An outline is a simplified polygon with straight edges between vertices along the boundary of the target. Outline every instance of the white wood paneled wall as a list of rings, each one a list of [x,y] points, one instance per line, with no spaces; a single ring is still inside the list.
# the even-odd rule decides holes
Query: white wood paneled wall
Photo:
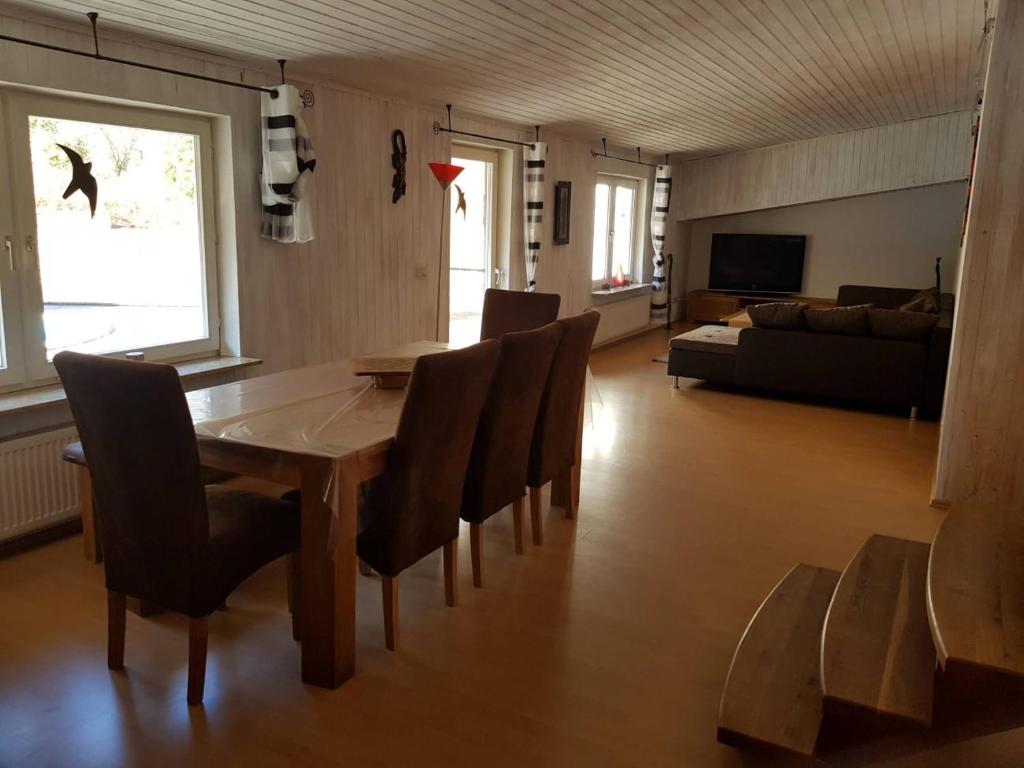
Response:
[[[970,499],[989,508],[1002,508],[1024,515],[1024,314],[1024,83],[1020,74],[1024,66],[1024,3],[1014,0],[999,1],[982,114],[975,179],[969,209],[967,235],[961,262],[960,281],[934,491],[934,499],[955,504]]]
[[[356,94],[329,86],[315,85],[316,107],[306,112],[318,153],[316,188],[316,240],[300,246],[275,244],[264,240],[249,253],[240,253],[240,299],[243,349],[268,361],[267,367],[274,370],[324,362],[384,348],[412,340],[434,338],[442,191],[426,165],[429,161],[448,161],[450,146],[447,135],[433,135],[430,124],[441,115],[435,111]],[[408,145],[407,194],[396,204],[391,204],[391,131],[402,128]]]
[[[964,111],[742,152],[694,160],[677,164],[677,193],[681,195],[680,219],[692,219],[820,201],[965,179],[969,172],[972,143],[973,112]]]
[[[592,247],[596,163],[590,152],[590,147],[582,143],[548,136],[549,152],[546,170],[547,194],[546,198],[541,260],[537,268],[538,290],[561,293],[560,316],[577,314],[590,306]],[[572,181],[570,232],[570,243],[560,246],[553,245],[554,219],[554,183],[561,180]]]
[[[706,155],[782,143],[972,108],[986,0],[638,0],[553,2],[541,0],[339,0],[272,3],[265,0],[89,0],[18,0],[81,20],[84,9],[99,11],[103,30],[114,25],[201,48],[290,60],[317,76],[374,92],[438,104],[449,102],[517,124],[558,126],[561,133],[595,141],[604,135],[613,144]]]
[[[220,244],[237,254],[237,280],[221,280],[222,287],[236,284],[240,353],[264,359],[263,373],[316,363],[434,336],[441,192],[426,163],[450,158],[450,136],[431,132],[433,120],[444,120],[442,109],[361,93],[329,83],[309,83],[316,95],[315,108],[305,111],[319,153],[316,180],[316,241],[302,245],[281,245],[260,238],[257,172],[259,157],[259,100],[256,94],[207,83],[5,43],[0,48],[2,79],[13,83],[190,110],[218,116],[222,130],[217,131],[230,155],[228,189],[221,187],[218,228]],[[549,146],[549,213],[538,277],[538,290],[560,293],[563,317],[589,308],[594,176],[599,165],[590,154],[591,145],[541,131]],[[103,49],[112,55],[248,82],[274,83],[272,74],[245,68],[244,64],[150,42],[128,41],[113,35],[102,38]],[[92,41],[77,28],[0,15],[2,32],[52,44],[87,49]],[[512,165],[512,217],[510,229],[510,288],[523,288],[522,153],[515,147]],[[408,147],[407,194],[396,206],[391,203],[390,135],[398,127],[405,132]],[[570,244],[553,246],[553,184],[560,179],[573,182]],[[532,139],[534,129],[454,112],[455,128],[526,141]],[[222,296],[222,306],[236,305],[234,298]]]

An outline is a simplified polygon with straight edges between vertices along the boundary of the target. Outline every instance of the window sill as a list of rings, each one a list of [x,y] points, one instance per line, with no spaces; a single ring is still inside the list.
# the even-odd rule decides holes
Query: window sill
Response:
[[[37,409],[65,403],[66,397],[61,385],[55,384],[46,386],[0,394],[0,416],[21,414]],[[205,375],[240,369],[262,364],[262,360],[255,358],[226,356],[183,361],[173,364],[178,370],[183,382]]]
[[[635,298],[650,291],[651,283],[637,283],[631,285],[607,289],[607,290],[600,289],[592,290],[591,295],[595,304],[604,304],[627,299]]]

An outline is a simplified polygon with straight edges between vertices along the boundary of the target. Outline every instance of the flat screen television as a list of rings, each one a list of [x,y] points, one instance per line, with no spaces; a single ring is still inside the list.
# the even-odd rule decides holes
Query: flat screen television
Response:
[[[709,282],[709,289],[722,291],[773,294],[793,294],[801,292],[806,236],[800,235],[774,235],[714,233],[712,237]]]

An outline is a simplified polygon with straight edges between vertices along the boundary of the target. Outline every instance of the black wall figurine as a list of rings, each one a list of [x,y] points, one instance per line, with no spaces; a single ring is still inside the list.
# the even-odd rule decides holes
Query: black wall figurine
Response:
[[[406,192],[406,163],[407,153],[405,136],[401,130],[394,130],[391,138],[392,146],[392,165],[395,171],[392,183],[393,190],[392,201],[396,205]]]

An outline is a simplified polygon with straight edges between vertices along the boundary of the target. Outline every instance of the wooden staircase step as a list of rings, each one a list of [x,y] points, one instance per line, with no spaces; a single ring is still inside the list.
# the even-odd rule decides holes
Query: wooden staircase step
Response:
[[[822,638],[821,657],[822,687],[828,711],[846,706],[931,725],[936,654],[932,642],[926,608],[926,584],[929,544],[874,534],[866,541],[842,574],[829,607]]]
[[[950,663],[979,667],[1024,677],[1024,512],[1008,510],[1001,512],[968,505],[954,508],[948,512],[934,538],[928,569],[927,590],[929,620],[940,662],[945,670]]]
[[[718,729],[718,741],[738,747],[774,747],[808,755],[813,752],[822,720],[822,698],[818,672],[821,631],[825,614],[840,575],[837,571],[801,564],[796,566],[779,582],[765,599],[749,623],[735,651],[721,700]]]

